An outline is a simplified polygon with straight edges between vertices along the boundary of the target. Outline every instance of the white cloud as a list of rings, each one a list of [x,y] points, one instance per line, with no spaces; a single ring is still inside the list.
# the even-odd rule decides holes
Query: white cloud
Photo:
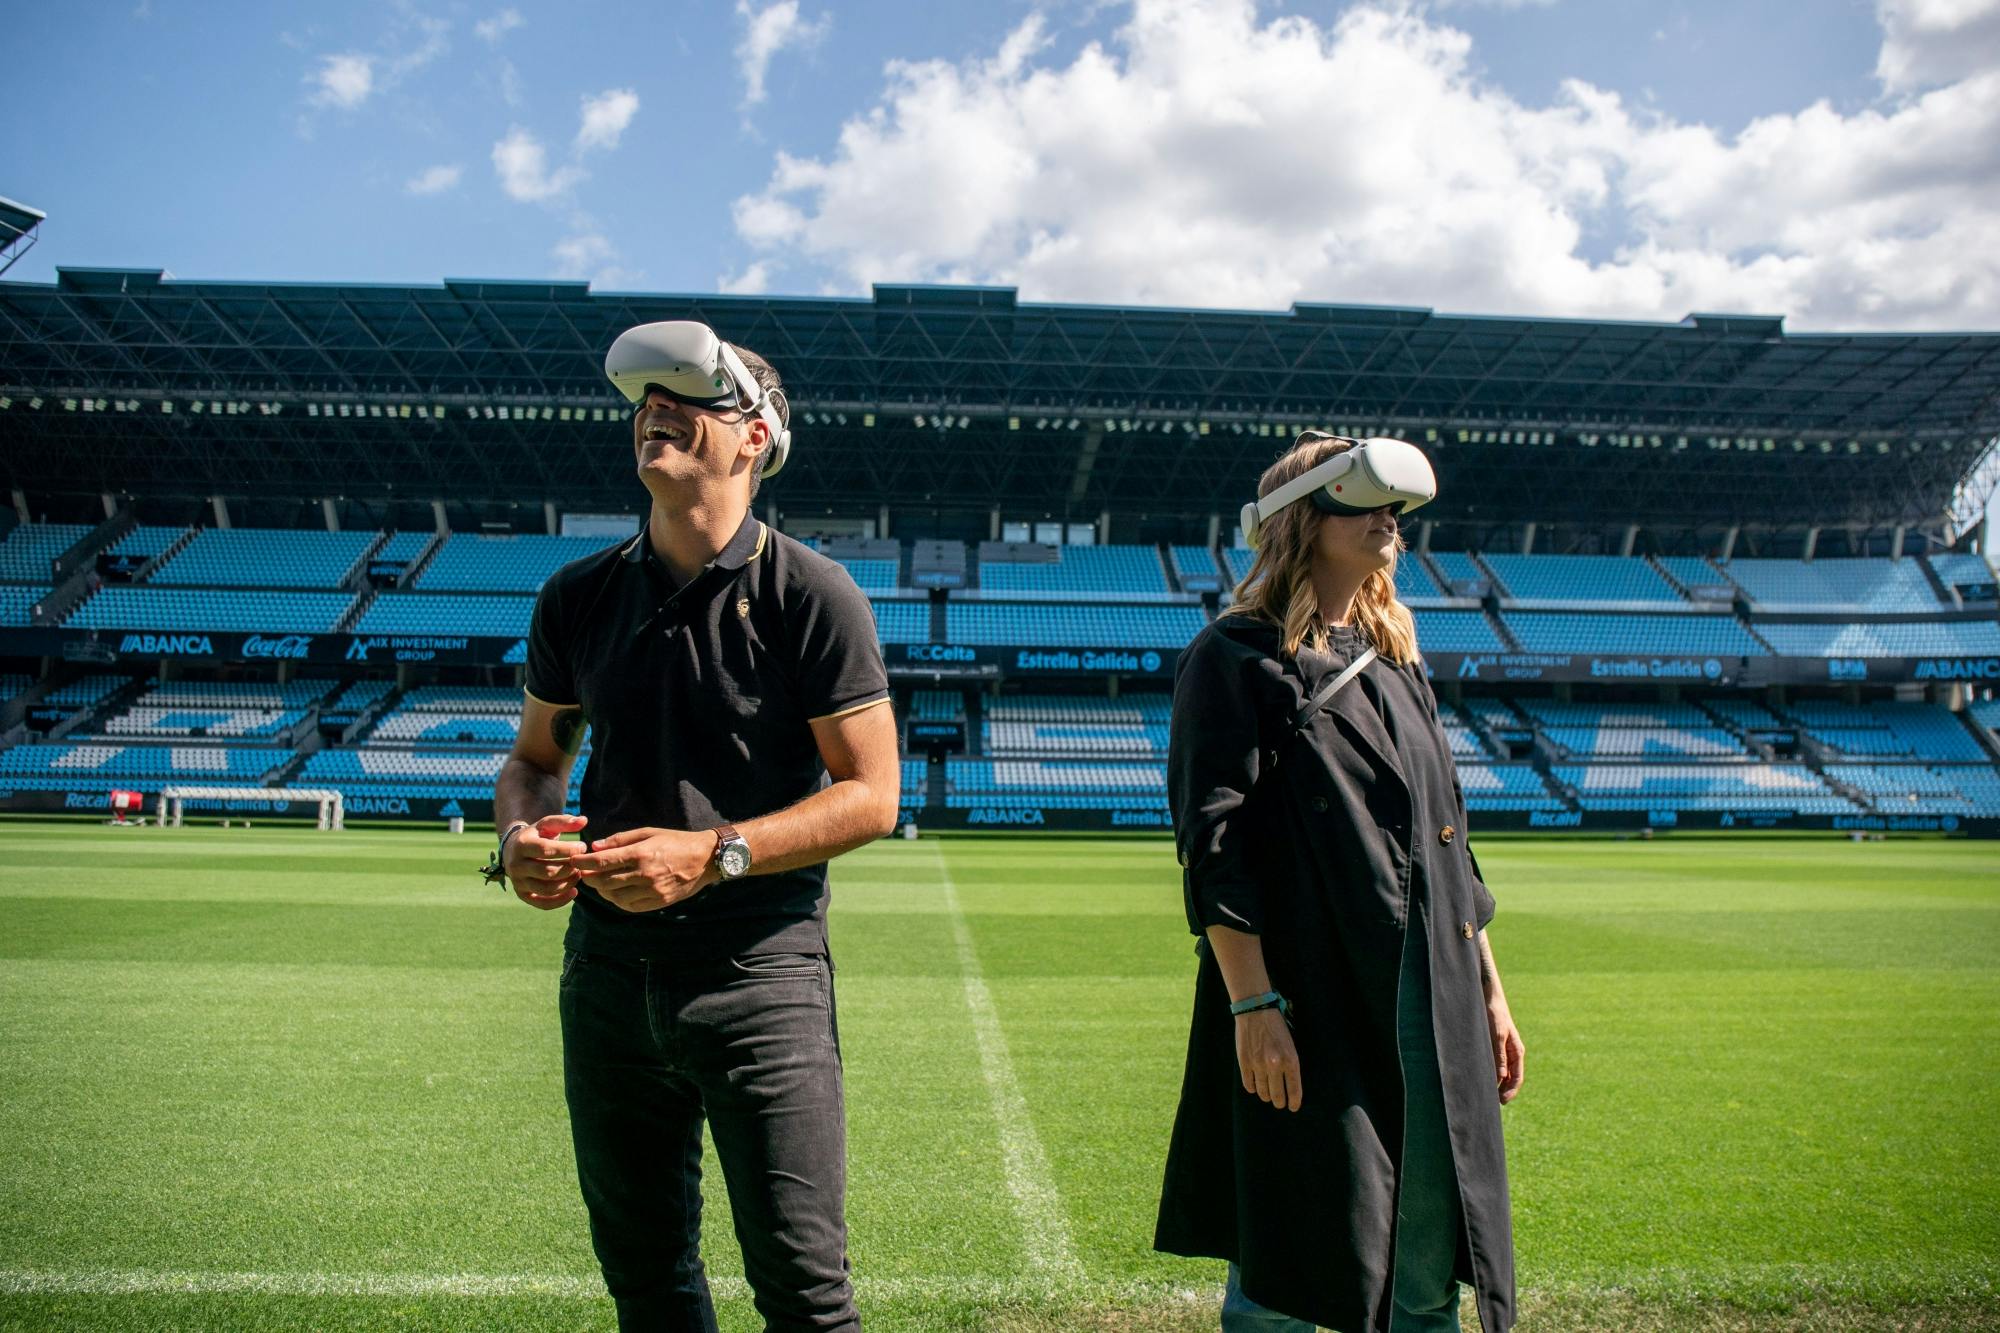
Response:
[[[1875,73],[1889,91],[1902,92],[1948,83],[2000,68],[2000,0],[1877,0],[1877,10],[1885,35]]]
[[[490,44],[496,44],[509,32],[524,25],[526,21],[516,9],[509,7],[488,18],[475,24],[475,32],[478,37]]]
[[[406,9],[394,24],[379,53],[371,54],[350,52],[321,56],[318,68],[307,75],[309,106],[354,110],[375,94],[385,92],[438,59],[449,49],[450,22]],[[296,48],[304,44],[292,34],[281,34],[280,40]]]
[[[351,53],[344,53],[322,57],[321,67],[308,79],[313,88],[309,99],[314,105],[335,107],[350,110],[360,106],[375,89],[373,57]]]
[[[623,267],[617,262],[621,257],[620,252],[594,225],[587,216],[579,215],[571,220],[572,231],[552,248],[551,255],[555,262],[555,276],[569,280],[586,279],[598,288],[616,288],[633,286],[642,275],[636,270]]]
[[[517,126],[493,146],[491,158],[503,189],[512,199],[524,202],[544,202],[564,194],[584,178],[585,173],[572,163],[551,170],[543,145],[529,132]]]
[[[462,167],[456,164],[432,165],[405,183],[406,192],[413,195],[430,195],[449,191],[458,185],[462,177]]]
[[[743,66],[745,76],[744,107],[760,103],[766,98],[766,80],[771,60],[785,48],[810,46],[825,36],[832,16],[825,14],[810,22],[801,19],[799,0],[777,0],[760,8],[753,6],[749,0],[736,0],[736,14],[745,21],[744,33],[736,49],[736,56]]]
[[[742,295],[759,295],[768,291],[771,272],[770,262],[761,260],[750,263],[739,273],[718,275],[717,289],[721,294]]]
[[[640,99],[633,89],[609,89],[595,96],[587,96],[582,99],[581,124],[575,143],[579,151],[594,149],[615,150],[623,133],[639,109]]]
[[[449,22],[413,13],[407,16],[399,26],[420,36],[421,40],[411,46],[401,46],[402,33],[398,33],[398,48],[387,59],[391,83],[395,82],[429,65],[449,49]]]
[[[826,158],[777,157],[766,188],[735,201],[736,230],[771,264],[813,264],[849,291],[879,280],[1011,283],[1032,299],[1282,308],[1296,300],[1421,304],[1455,310],[1674,320],[1695,309],[1783,313],[1795,327],[1991,327],[2000,316],[2000,152],[2000,62],[1909,99],[1844,115],[1824,103],[1758,120],[1733,137],[1630,107],[1617,95],[1571,80],[1550,106],[1525,106],[1479,73],[1467,35],[1418,9],[1358,5],[1328,25],[1291,15],[1260,16],[1249,0],[1137,0],[1119,33],[1064,62],[1048,61],[1040,20],[1025,21],[989,60],[891,63],[880,103],[847,121]],[[1583,256],[1584,231],[1628,238],[1607,259]],[[1883,0],[1922,10],[1976,0]]]

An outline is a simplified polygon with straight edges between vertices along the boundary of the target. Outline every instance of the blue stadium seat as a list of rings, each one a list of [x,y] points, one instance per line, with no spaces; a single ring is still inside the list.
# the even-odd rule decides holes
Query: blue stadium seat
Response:
[[[618,544],[601,537],[570,537],[535,534],[492,535],[452,533],[414,582],[415,589],[432,592],[536,592],[558,568]]]
[[[1759,621],[1753,627],[1779,655],[1809,657],[1871,657],[1982,656],[2000,654],[2000,625],[1990,621],[1923,621],[1812,623],[1778,623]]]
[[[1658,602],[1680,604],[1685,600],[1645,559],[1600,555],[1528,555],[1488,553],[1483,559],[1513,599],[1577,604]]]
[[[320,589],[340,588],[354,573],[366,549],[377,540],[377,532],[232,528],[203,530],[149,576],[148,582],[155,585]]]
[[[1161,594],[1170,592],[1156,549],[1151,546],[1059,546],[1057,561],[1050,563],[1030,563],[988,560],[980,564],[978,576],[983,593]]]
[[[1722,564],[1732,580],[1745,590],[1754,606],[1769,609],[1911,612],[1940,609],[1939,599],[1915,559],[1891,560],[1884,558],[1825,558],[1812,561],[1773,559],[1737,559]]]
[[[871,607],[876,623],[879,642],[887,644],[927,643],[930,639],[930,607],[926,601],[903,601],[871,600]]]
[[[1505,652],[1506,647],[1482,611],[1463,609],[1417,609],[1412,612],[1415,623],[1418,647],[1421,652]]]
[[[1747,656],[1769,656],[1768,651],[1732,616],[1704,614],[1578,613],[1510,610],[1502,613],[1504,623],[1527,651],[1547,653],[1608,653]]]
[[[534,598],[526,595],[490,595],[412,592],[384,592],[375,598],[353,627],[356,633],[398,635],[525,636],[529,628]]]
[[[0,584],[0,626],[23,627],[31,625],[33,609],[51,590],[45,585]]]
[[[356,593],[342,592],[202,589],[163,587],[148,585],[106,585],[70,613],[64,623],[69,628],[99,629],[109,628],[168,633],[219,631],[284,634],[329,632],[336,629],[356,601]]]
[[[46,587],[52,579],[52,563],[65,551],[88,535],[92,528],[81,524],[22,523],[10,530],[0,542],[0,581],[38,583]]]
[[[950,604],[946,607],[948,640],[955,644],[1080,648],[1176,649],[1185,646],[1206,623],[1201,608],[1189,605],[1094,605],[1070,603],[979,602]]]
[[[110,547],[109,554],[136,557],[142,560],[156,558],[179,540],[188,530],[185,526],[169,525],[137,525],[122,536]]]

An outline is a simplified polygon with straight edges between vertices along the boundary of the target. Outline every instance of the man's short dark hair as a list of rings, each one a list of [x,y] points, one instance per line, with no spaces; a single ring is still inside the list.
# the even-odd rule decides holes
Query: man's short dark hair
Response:
[[[790,420],[788,399],[783,389],[782,376],[764,357],[749,349],[733,343],[728,344],[741,359],[775,407],[780,421],[788,428]],[[753,500],[761,485],[761,467],[751,475],[749,494]]]

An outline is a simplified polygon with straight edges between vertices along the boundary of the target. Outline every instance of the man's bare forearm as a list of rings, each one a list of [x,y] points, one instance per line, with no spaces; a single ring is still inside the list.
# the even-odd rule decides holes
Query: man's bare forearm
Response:
[[[857,778],[839,781],[781,811],[736,825],[752,854],[752,874],[779,872],[822,863],[894,831],[898,791],[893,788],[885,792],[869,781]]]
[[[495,827],[503,830],[516,821],[535,822],[546,816],[563,813],[566,804],[567,784],[563,775],[552,773],[511,754],[503,763],[496,777],[495,800]]]

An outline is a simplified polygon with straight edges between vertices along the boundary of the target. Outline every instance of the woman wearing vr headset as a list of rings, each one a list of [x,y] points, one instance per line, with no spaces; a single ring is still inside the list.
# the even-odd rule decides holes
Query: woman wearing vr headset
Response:
[[[1263,476],[1243,526],[1258,554],[1227,613],[1198,635],[1179,661],[1172,715],[1168,782],[1190,927],[1200,937],[1192,1029],[1156,1233],[1159,1250],[1231,1262],[1221,1321],[1224,1330],[1457,1330],[1460,1281],[1472,1285],[1484,1329],[1500,1333],[1515,1322],[1511,1224],[1499,1108],[1521,1088],[1523,1051],[1484,932],[1495,908],[1465,839],[1465,807],[1407,609],[1396,600],[1397,516],[1433,497],[1436,481],[1420,450],[1398,440],[1357,441],[1307,431]]]

